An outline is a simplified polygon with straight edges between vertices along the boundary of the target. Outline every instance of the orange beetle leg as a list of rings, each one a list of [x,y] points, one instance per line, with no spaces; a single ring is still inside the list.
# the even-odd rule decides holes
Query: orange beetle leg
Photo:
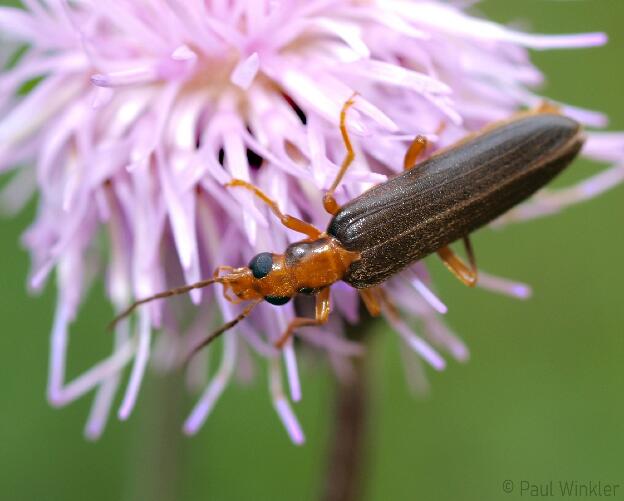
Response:
[[[423,154],[426,149],[428,145],[428,141],[425,136],[419,135],[412,141],[409,147],[405,154],[403,166],[405,170],[409,170],[416,166],[418,158]]]
[[[296,329],[304,326],[321,325],[327,322],[330,311],[330,290],[328,286],[319,292],[316,297],[315,318],[297,317],[291,321],[286,330],[274,344],[277,349],[282,349],[287,342],[291,337]]]
[[[447,268],[461,281],[467,286],[474,287],[477,282],[478,274],[475,257],[469,237],[464,237],[463,240],[469,262],[468,266],[449,247],[444,247],[438,250],[437,253]]]
[[[320,236],[322,232],[312,225],[293,216],[288,215],[281,212],[276,202],[266,195],[265,193],[255,186],[243,180],[238,179],[234,179],[226,184],[226,187],[242,187],[252,192],[267,205],[278,218],[284,226],[294,231],[305,234],[312,239],[316,239]]]
[[[325,209],[329,214],[334,215],[339,211],[340,207],[335,199],[334,194],[343,177],[355,158],[355,154],[353,148],[346,126],[346,118],[348,109],[354,104],[357,93],[353,93],[349,99],[343,105],[340,115],[340,131],[345,147],[347,153],[342,163],[337,175],[329,189],[325,194],[323,198],[323,204]]]

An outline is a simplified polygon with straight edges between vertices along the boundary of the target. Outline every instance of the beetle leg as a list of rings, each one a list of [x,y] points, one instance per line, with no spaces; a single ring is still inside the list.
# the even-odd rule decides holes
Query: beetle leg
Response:
[[[377,286],[366,289],[359,290],[361,296],[371,316],[375,317],[380,315],[382,311],[397,318],[399,317],[399,312],[397,308],[390,299],[382,286]]]
[[[383,287],[378,287],[379,299],[381,306],[382,304],[382,309],[385,313],[390,315],[396,318],[400,318],[400,313],[396,305],[391,301]]]
[[[461,258],[455,254],[453,250],[450,247],[446,246],[438,250],[437,252],[447,268],[461,281],[466,285],[472,287],[476,285],[478,274],[475,258],[471,242],[468,236],[462,238],[468,259],[469,265],[465,264]]]
[[[320,325],[326,323],[328,319],[330,311],[330,288],[326,287],[319,292],[316,297],[315,318],[297,317],[291,321],[286,330],[274,344],[276,348],[281,349],[291,337],[297,328],[305,326]]]
[[[355,157],[355,155],[346,125],[346,118],[348,109],[354,104],[357,93],[354,92],[348,100],[343,105],[340,115],[340,130],[346,151],[347,152],[337,175],[329,189],[325,194],[323,198],[323,204],[325,209],[329,214],[334,215],[337,213],[340,207],[336,201],[334,195],[335,191]]]
[[[248,182],[238,179],[234,179],[226,184],[226,187],[242,187],[252,192],[267,205],[268,205],[271,210],[280,220],[283,225],[288,228],[297,232],[305,234],[312,239],[316,239],[320,236],[322,232],[312,225],[293,216],[288,215],[281,212],[276,202],[269,197],[260,189]]]
[[[233,304],[237,304],[236,300],[230,296],[230,286],[227,282],[223,284],[222,293],[223,297],[229,302]]]
[[[367,289],[361,289],[358,291],[362,300],[368,311],[371,316],[375,317],[379,316],[381,312],[381,308],[378,296],[376,293],[376,288],[369,288]]]
[[[233,304],[239,304],[244,301],[237,297],[230,297],[230,284],[227,282],[223,282],[222,286],[222,293],[224,298],[229,302]],[[222,276],[221,273],[224,271],[230,273],[235,269],[231,266],[226,265],[222,265],[218,266],[213,274],[213,278],[216,278]]]
[[[230,273],[235,269],[231,266],[225,265],[221,265],[216,268],[214,273],[213,274],[213,278],[216,278],[222,275],[220,273],[224,271]]]
[[[561,107],[545,99],[534,109],[534,113],[546,113],[561,114]]]
[[[404,156],[404,162],[403,164],[404,170],[409,170],[416,166],[418,157],[420,157],[427,147],[428,141],[425,136],[417,135],[410,145]]]
[[[466,285],[472,287],[476,286],[478,273],[475,259],[471,243],[469,237],[465,236],[463,240],[470,265],[466,265],[448,246],[442,248],[437,251],[438,256],[440,257],[447,268],[461,281]]]

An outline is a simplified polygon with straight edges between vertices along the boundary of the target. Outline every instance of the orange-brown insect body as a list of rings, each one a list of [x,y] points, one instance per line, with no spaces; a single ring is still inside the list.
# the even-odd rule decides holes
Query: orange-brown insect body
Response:
[[[262,253],[252,259],[249,267],[237,268],[223,277],[226,288],[230,288],[235,295],[241,300],[265,299],[272,304],[284,304],[298,293],[314,295],[322,289],[342,279],[353,262],[359,258],[359,253],[346,250],[335,238],[325,235],[315,240],[303,240],[289,245],[284,254]]]

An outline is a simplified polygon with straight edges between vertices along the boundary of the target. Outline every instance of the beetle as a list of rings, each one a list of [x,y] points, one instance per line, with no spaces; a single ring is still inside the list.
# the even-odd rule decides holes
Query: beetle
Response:
[[[333,196],[355,155],[346,125],[347,112],[356,100],[356,93],[343,104],[340,115],[340,131],[347,152],[337,176],[323,198],[323,206],[332,218],[324,232],[304,221],[281,212],[277,204],[259,189],[246,181],[234,178],[227,186],[248,189],[264,202],[286,227],[305,235],[305,239],[289,245],[283,254],[264,252],[257,255],[244,267],[219,266],[212,278],[157,294],[133,303],[114,320],[113,324],[131,313],[137,306],[153,300],[180,294],[215,283],[222,284],[225,298],[233,303],[250,302],[240,314],[207,337],[194,349],[194,353],[243,319],[262,301],[275,305],[284,305],[297,294],[313,295],[316,299],[315,317],[295,317],[274,345],[281,349],[299,327],[326,323],[330,312],[330,286],[341,280],[357,289],[371,315],[378,315],[387,303],[380,284],[406,267],[432,253],[437,253],[449,270],[467,286],[475,286],[477,279],[477,269],[469,235],[530,196],[561,172],[576,157],[585,140],[580,124],[547,104],[533,111],[518,114],[509,120],[495,123],[418,163],[418,159],[427,147],[427,138],[418,135],[411,143],[404,157],[404,172],[370,189],[341,207]],[[462,239],[468,259],[468,265],[450,249],[449,244]]]

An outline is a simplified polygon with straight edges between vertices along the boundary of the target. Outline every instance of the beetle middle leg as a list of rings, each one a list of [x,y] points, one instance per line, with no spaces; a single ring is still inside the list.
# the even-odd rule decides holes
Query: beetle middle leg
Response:
[[[350,165],[351,165],[355,157],[353,147],[346,126],[346,118],[348,109],[354,105],[357,92],[354,92],[348,100],[344,104],[341,110],[340,117],[340,130],[344,145],[347,153],[342,163],[337,175],[329,189],[325,194],[323,198],[323,204],[326,211],[331,215],[335,215],[340,208],[334,196],[335,191],[340,183]]]
[[[261,200],[268,205],[271,210],[280,220],[283,225],[288,228],[297,232],[302,233],[313,239],[318,239],[322,232],[312,225],[293,216],[288,215],[281,212],[276,202],[269,197],[261,190],[247,181],[238,179],[234,179],[226,184],[226,187],[242,187],[252,192]]]
[[[316,296],[315,318],[297,317],[291,321],[286,330],[274,344],[276,348],[281,349],[291,337],[296,329],[300,327],[306,326],[321,325],[327,322],[330,311],[330,288],[326,287],[319,292]]]
[[[544,99],[535,109],[535,113],[544,113],[563,114],[560,106],[553,103],[549,101]]]
[[[473,287],[477,284],[478,273],[475,258],[470,240],[468,236],[463,238],[464,244],[468,258],[469,264],[465,264],[460,257],[455,254],[449,246],[445,246],[437,251],[438,256],[440,257],[447,268],[462,282],[468,286]]]
[[[418,134],[412,142],[405,153],[404,160],[403,164],[404,170],[409,170],[416,166],[418,158],[423,154],[426,149],[428,145],[428,141],[426,137]]]

